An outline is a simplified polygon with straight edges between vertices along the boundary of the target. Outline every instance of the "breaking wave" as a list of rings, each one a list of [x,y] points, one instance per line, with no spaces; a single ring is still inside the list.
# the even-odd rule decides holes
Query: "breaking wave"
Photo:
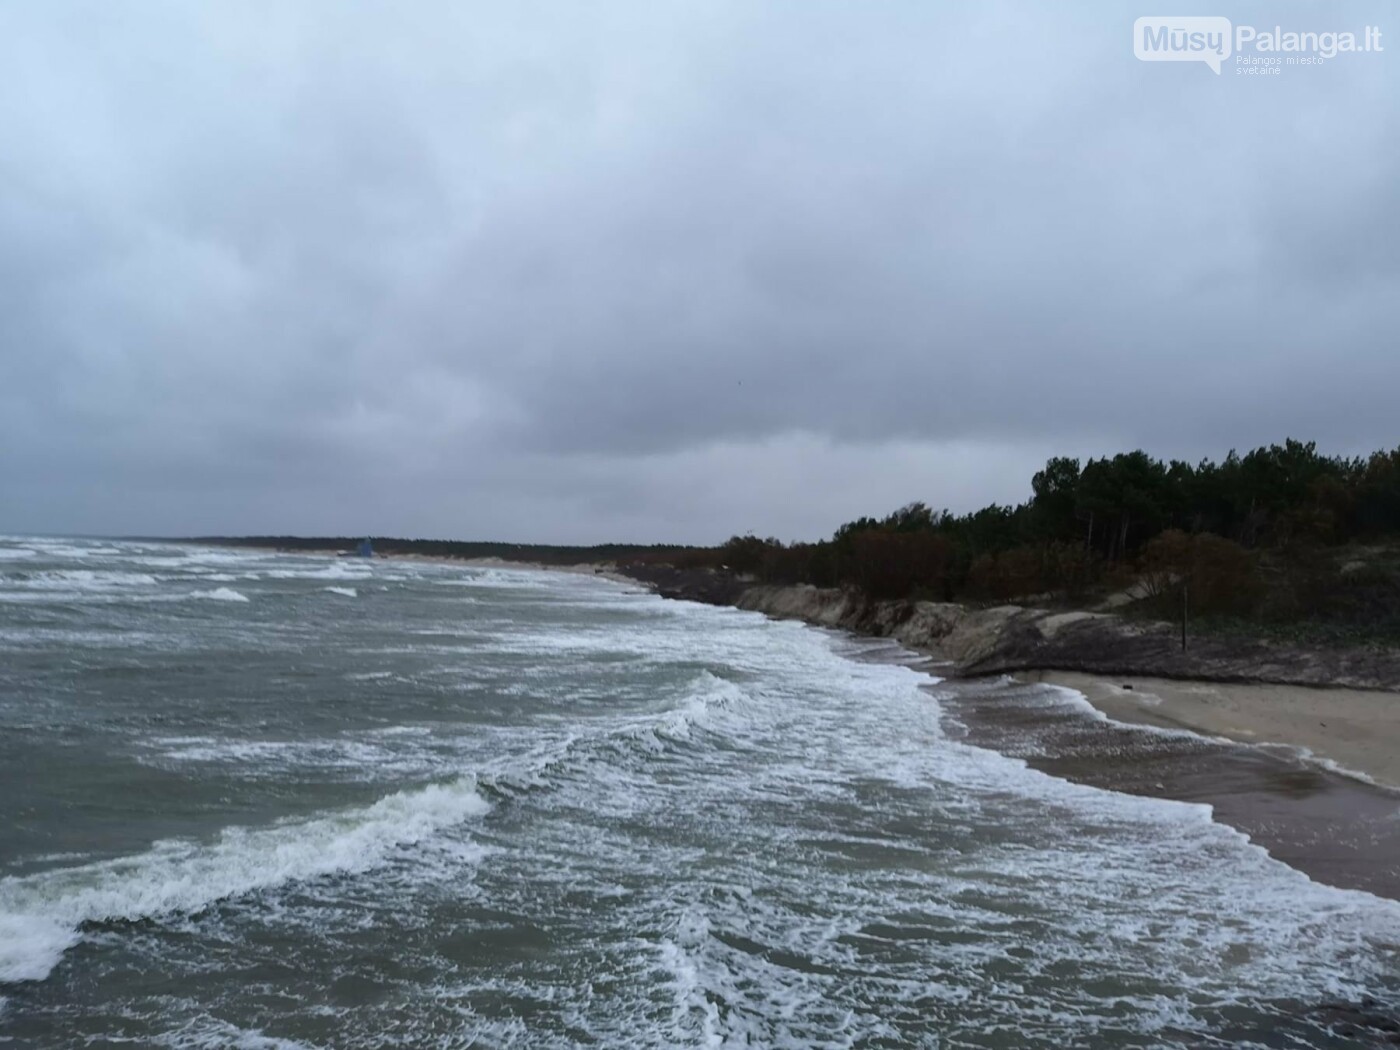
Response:
[[[255,829],[227,827],[213,843],[203,845],[184,841],[162,841],[143,854],[0,881],[0,983],[42,980],[54,969],[65,951],[80,942],[85,924],[127,921],[198,912],[221,900],[323,876],[357,874],[381,865],[396,850],[419,843],[442,830],[489,811],[490,806],[478,792],[475,778],[467,775],[452,782],[391,794],[366,808]]]

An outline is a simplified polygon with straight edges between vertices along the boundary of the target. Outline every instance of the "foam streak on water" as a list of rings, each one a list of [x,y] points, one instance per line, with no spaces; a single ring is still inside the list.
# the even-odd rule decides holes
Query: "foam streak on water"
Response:
[[[900,665],[851,659],[858,646],[833,635],[740,612],[667,602],[591,577],[411,562],[339,560],[134,543],[0,539],[0,864],[0,1036],[32,1047],[111,1042],[187,1046],[1344,1046],[1322,1005],[1394,999],[1400,919],[1392,902],[1317,885],[1212,819],[1207,807],[1122,795],[1062,781],[946,733],[934,680]]]

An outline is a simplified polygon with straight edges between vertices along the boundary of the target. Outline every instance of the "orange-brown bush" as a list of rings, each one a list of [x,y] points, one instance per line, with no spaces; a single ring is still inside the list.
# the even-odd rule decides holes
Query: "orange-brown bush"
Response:
[[[1081,545],[1068,543],[1046,543],[1016,547],[997,554],[984,554],[974,561],[968,571],[966,586],[970,597],[1003,601],[1019,598],[1050,596],[1060,598],[1072,598],[1080,596],[1092,580],[1094,565]]]
[[[1183,584],[1187,587],[1190,607],[1199,613],[1239,614],[1251,611],[1262,592],[1255,555],[1237,543],[1210,533],[1189,534],[1173,528],[1159,534],[1144,547],[1139,563],[1140,577],[1147,597],[1164,611],[1176,608]]]
[[[952,545],[945,537],[929,532],[899,533],[880,529],[858,532],[850,538],[850,552],[843,566],[843,582],[854,585],[874,599],[891,599],[907,597],[917,592],[936,598],[946,598],[948,594],[949,572],[952,558]]]

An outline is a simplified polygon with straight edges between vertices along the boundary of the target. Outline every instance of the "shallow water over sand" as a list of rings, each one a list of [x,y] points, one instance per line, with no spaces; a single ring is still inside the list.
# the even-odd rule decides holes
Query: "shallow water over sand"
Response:
[[[1245,745],[1184,731],[1123,724],[1101,717],[1074,690],[1005,680],[944,683],[929,687],[942,702],[960,739],[1025,759],[1032,767],[1082,783],[1128,793],[1210,805],[1215,819],[1240,830],[1279,859],[1328,884],[1400,899],[1400,793],[1327,768],[1290,747],[1267,745]]]
[[[402,562],[359,562],[111,542],[0,539],[0,1036],[30,1047],[119,1040],[174,1046],[1356,1046],[1326,1004],[1394,1001],[1400,910],[1393,902],[1313,883],[1195,805],[1106,791],[1048,775],[971,742],[950,688],[897,663],[853,659],[868,646],[754,614],[664,601],[595,578]]]

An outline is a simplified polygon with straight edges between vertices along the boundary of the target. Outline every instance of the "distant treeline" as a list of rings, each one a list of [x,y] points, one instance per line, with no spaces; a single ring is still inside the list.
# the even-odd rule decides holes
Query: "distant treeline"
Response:
[[[1400,638],[1400,448],[1353,459],[1320,455],[1314,443],[1290,440],[1241,455],[1231,452],[1222,462],[1162,462],[1140,450],[1097,459],[1052,458],[1031,480],[1031,498],[1018,505],[992,505],[958,516],[916,501],[880,518],[864,517],[842,525],[828,541],[785,543],[775,538],[735,536],[717,548],[619,544],[564,546],[371,537],[377,553],[527,561],[553,565],[592,563],[716,570],[765,582],[851,588],[875,598],[1092,604],[1112,592],[1124,592],[1133,610],[1166,615],[1179,608],[1184,588],[1196,613],[1253,622],[1329,624],[1370,637]],[[354,550],[363,537],[206,537],[203,541],[296,550]]]
[[[1400,621],[1400,586],[1384,544],[1400,540],[1400,449],[1353,459],[1320,455],[1312,442],[1289,441],[1239,455],[1232,451],[1222,462],[1162,462],[1139,450],[1100,459],[1053,458],[1031,480],[1031,498],[1016,506],[991,505],[959,516],[914,502],[882,518],[864,517],[841,526],[830,540],[804,544],[736,535],[718,550],[718,563],[765,581],[851,587],[878,598],[924,597],[932,599],[1082,601],[1089,592],[1124,587],[1165,609],[1186,585],[1199,612],[1288,620],[1308,617]],[[1339,552],[1367,543],[1381,544],[1378,550],[1360,552],[1344,565]]]

